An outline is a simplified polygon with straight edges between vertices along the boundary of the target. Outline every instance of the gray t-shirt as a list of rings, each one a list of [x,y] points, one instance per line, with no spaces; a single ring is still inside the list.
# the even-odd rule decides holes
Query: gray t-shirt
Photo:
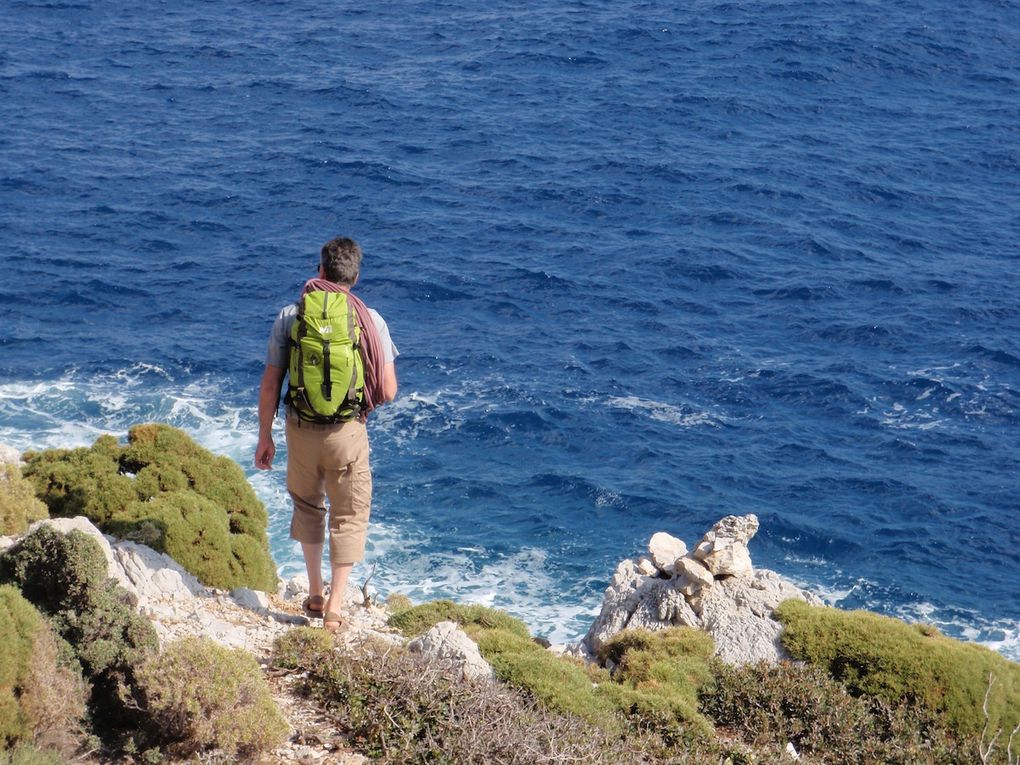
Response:
[[[285,306],[279,313],[273,324],[266,357],[266,364],[277,367],[284,368],[289,367],[289,341],[292,327],[297,315],[298,307],[296,303]],[[369,308],[369,312],[379,335],[383,351],[385,364],[392,363],[399,354],[391,339],[387,324],[378,312],[373,309]]]

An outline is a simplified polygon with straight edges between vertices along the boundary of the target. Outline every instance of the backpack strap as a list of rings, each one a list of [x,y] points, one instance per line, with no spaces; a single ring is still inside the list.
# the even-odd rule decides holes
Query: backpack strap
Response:
[[[352,301],[349,297],[347,302],[348,336],[352,344],[352,349],[354,354],[358,354],[360,342],[355,343],[355,332],[356,326],[355,313]],[[352,364],[352,375],[347,394],[347,399],[355,409],[358,413],[357,395],[356,391],[357,381],[357,363]]]
[[[330,363],[330,345],[329,338],[323,338],[323,370],[324,374],[321,386],[321,391],[324,399],[331,401],[332,385]],[[328,318],[328,306],[330,293],[324,291],[323,296],[322,318],[325,322]]]

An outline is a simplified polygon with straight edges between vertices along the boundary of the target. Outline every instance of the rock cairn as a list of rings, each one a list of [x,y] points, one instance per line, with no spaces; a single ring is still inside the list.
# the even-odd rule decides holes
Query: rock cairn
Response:
[[[762,660],[774,662],[787,657],[779,639],[782,627],[771,615],[783,600],[794,598],[821,605],[820,599],[802,590],[772,571],[753,568],[748,545],[760,526],[757,517],[750,514],[742,516],[727,516],[714,525],[690,551],[683,541],[663,532],[655,533],[648,544],[648,556],[624,560],[618,565],[604,597],[601,610],[579,647],[582,654],[595,655],[615,635],[625,629],[639,628],[660,630],[676,626],[688,626],[707,630],[715,640],[717,656],[728,663],[738,665]]]

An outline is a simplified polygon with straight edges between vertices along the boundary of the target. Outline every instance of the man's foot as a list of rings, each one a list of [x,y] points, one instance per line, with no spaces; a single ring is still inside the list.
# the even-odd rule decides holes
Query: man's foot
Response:
[[[310,595],[304,600],[302,605],[305,615],[314,618],[322,616],[325,608],[325,598],[321,595]]]
[[[343,623],[342,617],[338,613],[331,611],[327,611],[323,616],[323,626],[327,633],[336,633],[341,627]]]

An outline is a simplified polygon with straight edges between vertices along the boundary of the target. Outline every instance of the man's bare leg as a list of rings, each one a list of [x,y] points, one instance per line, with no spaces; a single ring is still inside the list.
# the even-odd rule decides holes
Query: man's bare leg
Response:
[[[338,615],[342,615],[343,604],[349,576],[354,563],[342,564],[332,565],[332,575],[329,595],[324,610]],[[330,620],[324,620],[325,629],[330,629]],[[339,628],[339,624],[334,623],[333,629]]]
[[[322,558],[324,543],[301,543],[303,555],[305,561],[309,584],[309,594],[312,596],[323,596],[324,585],[322,575]]]

